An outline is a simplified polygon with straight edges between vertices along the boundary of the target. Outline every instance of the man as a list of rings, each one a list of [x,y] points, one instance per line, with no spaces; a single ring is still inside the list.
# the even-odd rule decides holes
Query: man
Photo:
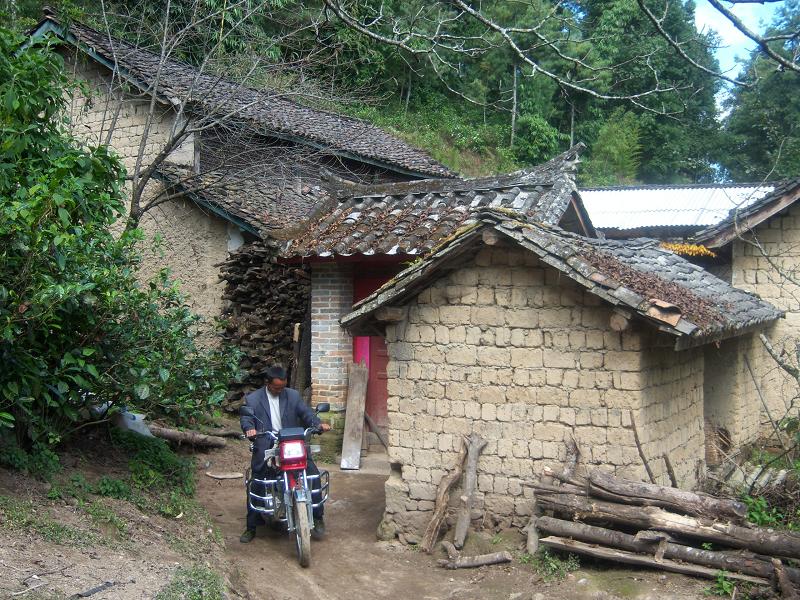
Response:
[[[258,431],[272,431],[277,433],[281,428],[298,427],[319,427],[324,431],[330,431],[330,424],[322,423],[315,413],[302,400],[297,390],[286,387],[287,381],[286,370],[277,364],[264,371],[266,386],[245,396],[245,404],[252,409],[255,417],[245,416],[240,417],[240,423],[245,436],[256,442],[251,462],[252,478],[264,479],[267,473],[267,466],[263,453],[273,445],[272,439],[268,436],[255,437]],[[256,526],[264,522],[258,511],[252,510],[247,502],[247,523],[245,532],[240,537],[240,543],[249,543],[255,536]],[[324,535],[323,506],[314,509],[314,537],[318,538]],[[308,475],[319,475],[319,470],[309,456],[307,470]],[[318,488],[320,480],[316,479],[313,487]]]

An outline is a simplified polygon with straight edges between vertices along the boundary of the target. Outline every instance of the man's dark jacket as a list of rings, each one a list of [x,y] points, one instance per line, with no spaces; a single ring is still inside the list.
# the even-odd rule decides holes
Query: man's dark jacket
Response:
[[[316,427],[320,425],[320,420],[311,408],[304,403],[298,391],[291,388],[285,388],[279,395],[279,403],[282,428],[297,427]],[[259,432],[273,430],[270,416],[269,403],[265,387],[261,387],[247,395],[245,404],[253,410],[255,417],[240,416],[240,422],[243,432],[253,428]],[[251,467],[256,474],[263,471],[265,465],[264,452],[272,446],[272,439],[268,436],[262,436],[255,439],[255,448],[252,456]]]

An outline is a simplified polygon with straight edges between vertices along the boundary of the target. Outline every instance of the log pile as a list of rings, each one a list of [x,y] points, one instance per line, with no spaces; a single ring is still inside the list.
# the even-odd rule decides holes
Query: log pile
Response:
[[[800,559],[800,534],[751,526],[746,520],[747,508],[740,502],[653,484],[625,480],[595,469],[583,479],[550,472],[555,481],[539,481],[533,484],[537,512],[548,516],[534,516],[527,528],[530,548],[538,543],[554,548],[602,559],[710,578],[715,578],[723,569],[730,579],[765,585],[772,583],[787,599],[795,596],[794,586],[800,585],[800,570],[782,563],[787,559]]]
[[[277,264],[275,250],[258,241],[243,246],[220,265],[220,279],[226,282],[223,298],[225,302],[223,313],[226,320],[223,338],[245,352],[240,365],[246,374],[241,383],[233,385],[228,395],[228,402],[238,406],[242,394],[258,387],[262,382],[258,374],[273,363],[282,363],[294,376],[291,382],[303,391],[308,384],[309,371],[297,367],[297,356],[304,356],[299,339],[295,342],[296,324],[305,324],[300,329],[303,334],[307,333],[309,319],[310,275],[307,266]],[[298,370],[304,372],[297,382]]]

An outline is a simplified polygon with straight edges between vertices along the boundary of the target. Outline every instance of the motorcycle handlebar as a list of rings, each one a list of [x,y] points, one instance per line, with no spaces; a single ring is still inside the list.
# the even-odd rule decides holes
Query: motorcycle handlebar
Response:
[[[272,437],[273,441],[278,441],[278,435],[271,431],[265,431],[263,432],[259,432],[254,435],[249,439],[255,439],[260,437],[264,437],[268,436]],[[309,433],[321,435],[323,432],[322,428],[318,426],[314,427],[309,427],[304,430],[304,435],[307,439],[309,437]]]

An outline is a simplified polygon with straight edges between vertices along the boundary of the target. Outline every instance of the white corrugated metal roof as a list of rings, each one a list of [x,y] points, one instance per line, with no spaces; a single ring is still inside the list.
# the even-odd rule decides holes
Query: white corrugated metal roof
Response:
[[[774,185],[717,185],[651,186],[583,189],[579,192],[594,227],[602,229],[633,229],[643,227],[683,226],[711,226],[725,218],[732,209],[745,207],[774,190]]]

